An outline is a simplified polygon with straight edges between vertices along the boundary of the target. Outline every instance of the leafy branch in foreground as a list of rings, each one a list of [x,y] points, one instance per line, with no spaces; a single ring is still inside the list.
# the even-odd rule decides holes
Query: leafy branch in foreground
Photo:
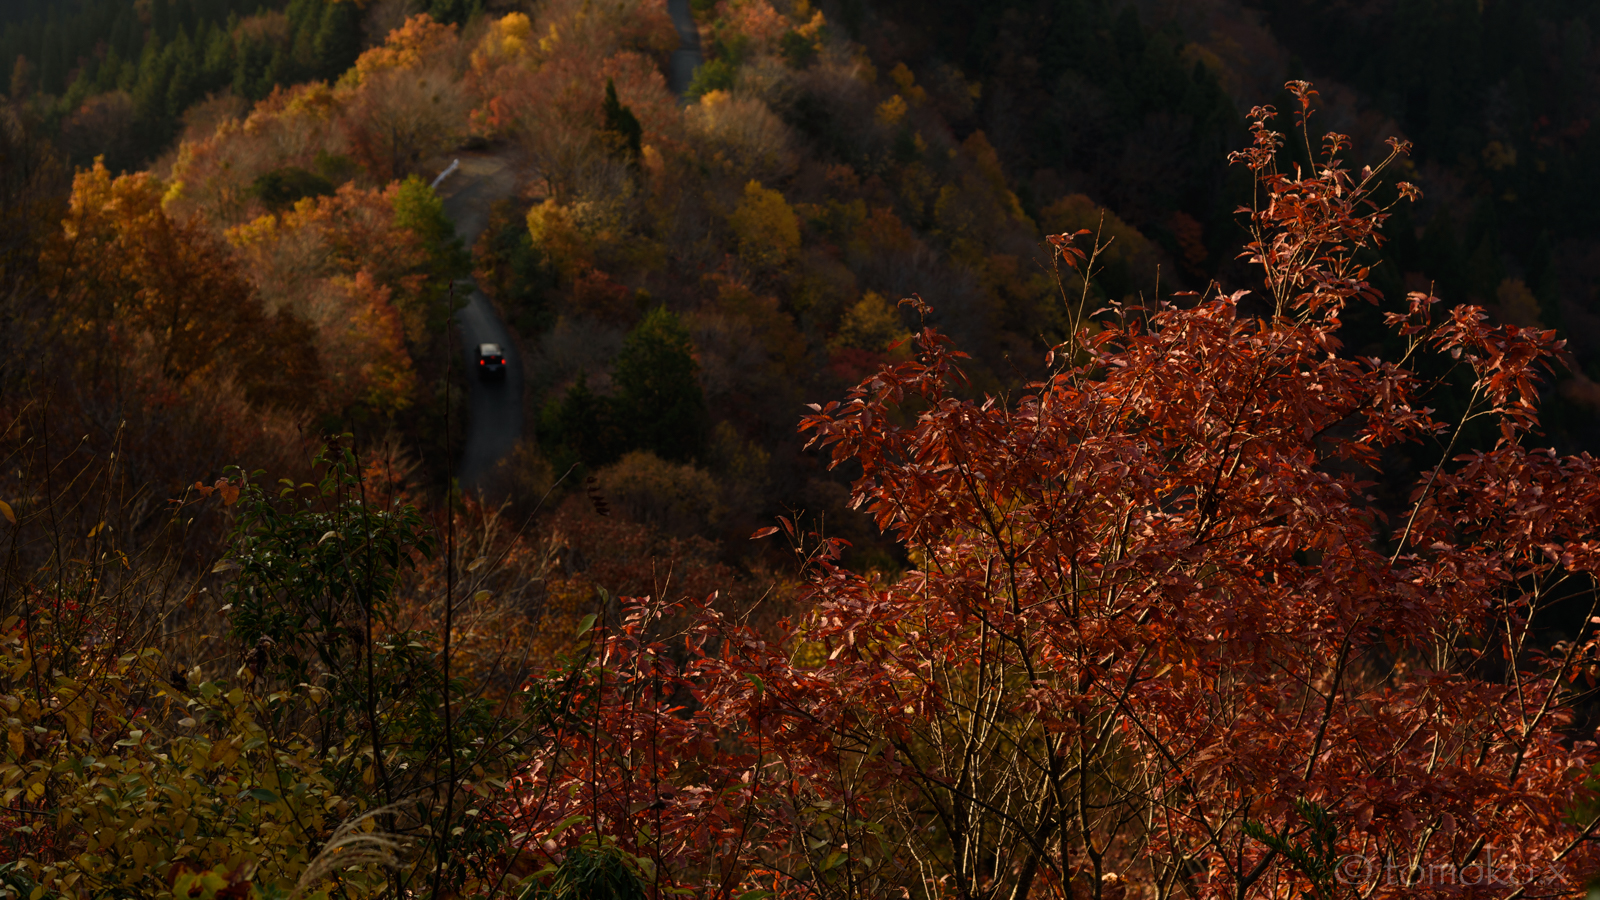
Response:
[[[1264,316],[1244,312],[1247,293],[1190,295],[1141,308],[1113,305],[1054,352],[1055,370],[1014,401],[959,399],[962,355],[932,328],[920,332],[916,359],[880,369],[841,400],[815,406],[800,426],[834,461],[858,469],[852,500],[902,543],[912,568],[893,582],[843,568],[836,543],[811,562],[808,615],[761,633],[697,603],[635,602],[597,644],[586,670],[598,702],[589,727],[558,733],[556,749],[523,772],[506,811],[529,867],[558,863],[597,836],[650,863],[651,890],[806,897],[1184,897],[1573,895],[1600,860],[1592,840],[1600,818],[1574,816],[1574,803],[1592,802],[1593,742],[1572,683],[1593,653],[1600,471],[1594,459],[1534,449],[1540,375],[1562,349],[1552,332],[1490,325],[1483,311],[1418,293],[1384,318],[1409,350],[1398,361],[1342,355],[1341,316],[1353,302],[1379,302],[1359,254],[1381,241],[1386,211],[1370,201],[1382,170],[1352,175],[1338,158],[1348,141],[1333,134],[1312,172],[1280,173],[1271,108],[1255,110],[1255,145],[1234,156],[1257,181],[1246,256],[1261,269],[1270,303]],[[1496,424],[1499,441],[1423,472],[1401,509],[1383,509],[1368,492],[1393,453],[1425,452],[1462,427],[1422,405],[1416,359],[1460,366],[1476,400],[1464,415]],[[1555,645],[1534,625],[1556,616],[1575,633]],[[1068,264],[1086,264],[1069,234],[1054,242]],[[1493,884],[1464,880],[1496,866]],[[1311,87],[1293,83],[1306,115]]]

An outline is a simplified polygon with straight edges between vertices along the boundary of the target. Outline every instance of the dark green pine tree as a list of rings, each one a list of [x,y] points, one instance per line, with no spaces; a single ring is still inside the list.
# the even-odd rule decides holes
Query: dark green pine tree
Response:
[[[614,376],[618,424],[629,446],[650,450],[665,459],[686,463],[702,453],[709,419],[690,336],[678,317],[662,306],[652,311],[630,332],[615,363]]]
[[[528,228],[519,218],[512,218],[494,234],[491,254],[504,274],[496,286],[497,298],[506,309],[519,331],[528,336],[542,330],[551,324],[552,313],[547,298],[559,287],[559,275],[544,252],[533,244]]]
[[[177,39],[167,47],[166,54],[171,56],[166,109],[169,121],[176,123],[191,104],[203,96],[203,89],[201,68],[203,60],[198,44],[190,39],[186,29],[180,26]]]
[[[254,89],[252,99],[258,100],[266,98],[278,84],[288,83],[293,72],[290,47],[279,44],[273,48],[265,71]]]
[[[595,394],[588,386],[586,377],[580,374],[576,382],[559,401],[552,399],[542,411],[538,427],[538,435],[544,455],[558,471],[564,471],[575,463],[580,463],[592,470],[613,462],[621,455],[622,446],[613,399]]]
[[[410,231],[420,239],[430,256],[424,287],[416,300],[422,307],[432,330],[443,329],[452,311],[446,307],[450,282],[470,274],[471,258],[455,232],[454,225],[445,213],[441,198],[421,177],[412,174],[399,187],[393,203],[395,224]]]
[[[427,8],[427,12],[437,21],[449,24],[464,24],[472,17],[482,12],[483,6],[482,0],[434,0]]]
[[[123,64],[122,57],[114,45],[108,48],[106,55],[96,70],[96,75],[93,87],[93,93],[104,93],[117,87]]]
[[[313,43],[313,49],[318,67],[318,77],[333,80],[352,67],[361,49],[360,8],[353,2],[326,3],[322,11]]]
[[[272,64],[273,48],[270,43],[255,38],[243,37],[235,43],[232,56],[234,66],[232,84],[232,90],[236,95],[252,100],[258,100],[265,96],[265,92],[257,93],[264,80],[270,90],[270,68]]]
[[[133,156],[142,159],[157,153],[170,137],[175,119],[168,113],[169,92],[178,56],[152,40],[142,55],[133,92],[137,149]]]
[[[315,0],[297,0],[289,6],[290,34],[288,44],[289,73],[291,81],[301,81],[316,77],[320,68],[316,57],[314,43],[320,23],[320,3]]]
[[[213,86],[227,85],[233,77],[235,69],[235,49],[232,34],[237,21],[231,17],[223,26],[213,29],[206,44],[204,60],[204,78],[207,84]]]
[[[192,35],[197,34],[203,20],[201,12],[196,9],[193,0],[180,0],[173,5],[173,14],[178,28]]]
[[[606,131],[615,137],[622,152],[629,161],[638,161],[642,152],[642,126],[630,109],[619,102],[613,79],[608,78],[603,108]]]

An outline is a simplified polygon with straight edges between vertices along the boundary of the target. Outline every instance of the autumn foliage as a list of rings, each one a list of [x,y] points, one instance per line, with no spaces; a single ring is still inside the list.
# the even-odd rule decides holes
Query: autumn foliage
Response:
[[[60,235],[43,257],[55,286],[60,331],[95,334],[85,345],[91,366],[116,366],[129,356],[146,352],[164,374],[180,379],[237,377],[251,400],[299,407],[309,401],[317,360],[308,343],[306,325],[289,310],[265,310],[224,245],[195,222],[172,218],[161,207],[161,185],[146,174],[113,178],[101,164],[77,175],[69,212]]]
[[[151,0],[68,82],[62,59],[16,69],[0,121],[0,325],[0,617],[0,894],[25,896],[666,898],[1576,897],[1600,871],[1594,692],[1600,673],[1600,470],[1543,445],[1583,445],[1568,402],[1600,389],[1578,372],[1551,391],[1569,349],[1553,330],[1587,244],[1496,246],[1531,219],[1516,199],[1571,184],[1552,124],[1518,124],[1488,87],[1492,143],[1449,137],[1460,165],[1413,164],[1381,113],[1290,81],[1278,101],[1299,105],[1290,137],[1269,106],[1244,130],[1237,98],[1272,95],[1238,2],[934,4],[919,23],[893,1],[694,0],[695,51],[658,0],[553,0],[487,16],[478,0],[295,0],[219,28],[196,3]],[[453,481],[463,427],[497,386],[477,384],[450,327],[468,268],[507,326],[516,447],[475,485]],[[67,154],[108,154],[72,178],[30,134],[58,120]],[[179,145],[138,173],[121,166],[181,129]],[[1428,228],[1418,229],[1408,177],[1429,184]],[[1481,21],[1510,21],[1509,4],[1478,4]],[[1446,230],[1476,203],[1466,245]],[[189,104],[231,71],[234,92]]]
[[[1385,318],[1405,350],[1392,360],[1345,357],[1338,329],[1351,305],[1376,301],[1357,254],[1379,241],[1386,212],[1371,201],[1380,174],[1343,169],[1336,134],[1311,172],[1281,172],[1271,108],[1255,110],[1255,145],[1233,157],[1256,178],[1248,254],[1266,289],[1103,310],[1054,351],[1052,372],[1015,401],[959,399],[961,355],[933,328],[921,330],[916,359],[885,368],[806,418],[801,428],[838,463],[860,467],[852,498],[905,546],[913,567],[891,582],[840,567],[837,544],[782,527],[807,560],[809,614],[761,632],[691,603],[685,630],[670,627],[685,612],[643,599],[593,630],[584,721],[524,773],[508,811],[531,869],[613,847],[658,891],[770,891],[787,896],[1129,897],[1542,896],[1571,894],[1595,865],[1591,729],[1583,725],[1582,687],[1593,677],[1594,630],[1553,645],[1543,624],[1558,608],[1593,616],[1600,475],[1592,458],[1535,449],[1539,375],[1561,351],[1551,332],[1488,325],[1482,312],[1419,293]],[[1443,421],[1421,403],[1416,360],[1435,354],[1458,363],[1474,384],[1465,421]],[[1402,450],[1432,458],[1401,508],[1382,509],[1370,494],[1374,474]],[[1462,455],[1453,441],[1467,419],[1498,424],[1494,446]],[[1091,258],[1071,234],[1051,238],[1063,262],[1085,268]]]

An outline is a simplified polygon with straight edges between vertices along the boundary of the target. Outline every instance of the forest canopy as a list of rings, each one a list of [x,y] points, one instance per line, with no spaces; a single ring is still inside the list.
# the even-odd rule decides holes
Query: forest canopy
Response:
[[[1596,876],[1597,483],[1600,227],[1591,210],[1600,150],[1600,14],[1580,0],[1455,0],[1331,5],[1271,0],[1009,0],[985,5],[884,0],[694,0],[683,9],[651,0],[0,0],[0,731],[0,891],[27,897],[1130,897],[1581,896]],[[479,470],[467,461],[488,421],[503,440]]]

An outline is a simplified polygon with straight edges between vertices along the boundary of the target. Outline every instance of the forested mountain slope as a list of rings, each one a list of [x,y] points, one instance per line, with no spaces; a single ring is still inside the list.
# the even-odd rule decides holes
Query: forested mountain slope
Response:
[[[1063,178],[1115,209],[1181,259],[1171,216],[1180,211],[1203,225],[1201,277],[1223,272],[1236,227],[1220,186],[1229,174],[1212,164],[1215,142],[1238,143],[1209,122],[1238,121],[1224,112],[1211,112],[1172,78],[1180,66],[1204,68],[1241,112],[1258,103],[1288,104],[1281,84],[1288,78],[1312,77],[1323,95],[1313,126],[1353,135],[1358,165],[1382,158],[1386,136],[1399,133],[1417,143],[1410,176],[1425,188],[1423,203],[1398,209],[1376,278],[1391,299],[1430,283],[1443,295],[1494,306],[1507,321],[1560,328],[1571,339],[1586,375],[1600,374],[1592,271],[1599,228],[1593,202],[1600,142],[1589,125],[1600,115],[1600,54],[1595,39],[1600,13],[1583,2],[1440,2],[1338,4],[1152,0],[1115,6],[1063,0],[1043,3],[947,4],[927,17],[891,3],[860,7],[864,32],[890,52],[954,62],[986,88],[967,122],[985,130],[1015,172],[1022,197],[1049,190]],[[1593,392],[1586,376],[1568,390],[1589,405]],[[1590,406],[1565,422],[1587,435]],[[1171,196],[1156,200],[1141,180],[1157,181]]]
[[[789,429],[806,399],[836,391],[880,363],[916,322],[893,301],[922,291],[937,322],[972,351],[975,390],[1007,391],[1038,372],[1044,349],[1062,336],[1067,309],[1040,240],[1044,234],[1087,227],[1115,240],[1100,260],[1091,303],[1245,283],[1235,208],[1249,196],[1246,173],[1219,161],[1245,138],[1241,111],[1262,100],[1285,105],[1284,78],[1325,74],[1314,124],[1354,135],[1356,163],[1373,162],[1391,132],[1418,139],[1421,149],[1402,174],[1423,186],[1422,203],[1397,207],[1370,277],[1391,303],[1429,284],[1445,298],[1485,303],[1507,322],[1558,327],[1578,356],[1550,419],[1557,441],[1586,446],[1600,391],[1588,377],[1600,340],[1589,273],[1600,247],[1589,207],[1596,57],[1583,4],[1376,4],[1341,12],[1279,4],[1059,1],[923,7],[893,3],[696,5],[707,59],[682,106],[666,92],[662,74],[677,40],[662,8],[626,4],[600,12],[558,3],[485,12],[469,4],[157,0],[10,5],[0,40],[10,70],[14,140],[49,143],[31,191],[63,191],[65,169],[103,157],[110,174],[153,165],[163,212],[229,247],[224,255],[268,311],[303,323],[327,386],[277,408],[373,434],[397,427],[438,480],[448,467],[447,441],[424,437],[445,399],[433,385],[441,351],[427,330],[449,260],[447,238],[399,208],[421,202],[394,182],[440,170],[454,147],[469,139],[515,161],[526,188],[475,248],[477,270],[524,343],[537,439],[508,466],[506,483],[532,490],[577,462],[591,472],[623,461],[655,491],[690,490],[707,464],[746,472],[749,480],[692,517],[701,533],[731,535],[750,521],[749,499],[826,510],[846,528],[840,485],[794,451]],[[631,331],[658,305],[672,313],[697,372],[685,398],[636,405],[616,382]],[[432,248],[408,262],[342,234],[383,208]],[[710,411],[675,450],[646,435],[666,426],[636,419],[679,404]],[[1343,333],[1357,349],[1381,340],[1378,313],[1354,309]],[[302,273],[333,279],[326,290],[372,300],[320,300]],[[1460,402],[1447,385],[1436,403]]]
[[[558,897],[584,865],[628,891],[743,896],[1334,896],[1332,861],[1495,855],[1563,864],[1558,890],[1576,892],[1596,868],[1592,682],[1597,485],[1592,458],[1551,453],[1593,446],[1600,403],[1597,13],[1579,0],[1401,0],[1332,5],[1242,0],[694,0],[704,64],[681,95],[668,85],[679,35],[658,0],[146,0],[0,3],[0,529],[1,887],[30,895],[246,896],[498,895],[523,878]],[[457,483],[465,392],[451,286],[470,274],[497,306],[519,351],[528,435],[473,492]],[[516,180],[471,247],[460,242],[431,181],[466,154]],[[1349,135],[1342,168],[1326,168],[1324,131]],[[1415,884],[1370,883],[1378,895],[1417,896]]]

